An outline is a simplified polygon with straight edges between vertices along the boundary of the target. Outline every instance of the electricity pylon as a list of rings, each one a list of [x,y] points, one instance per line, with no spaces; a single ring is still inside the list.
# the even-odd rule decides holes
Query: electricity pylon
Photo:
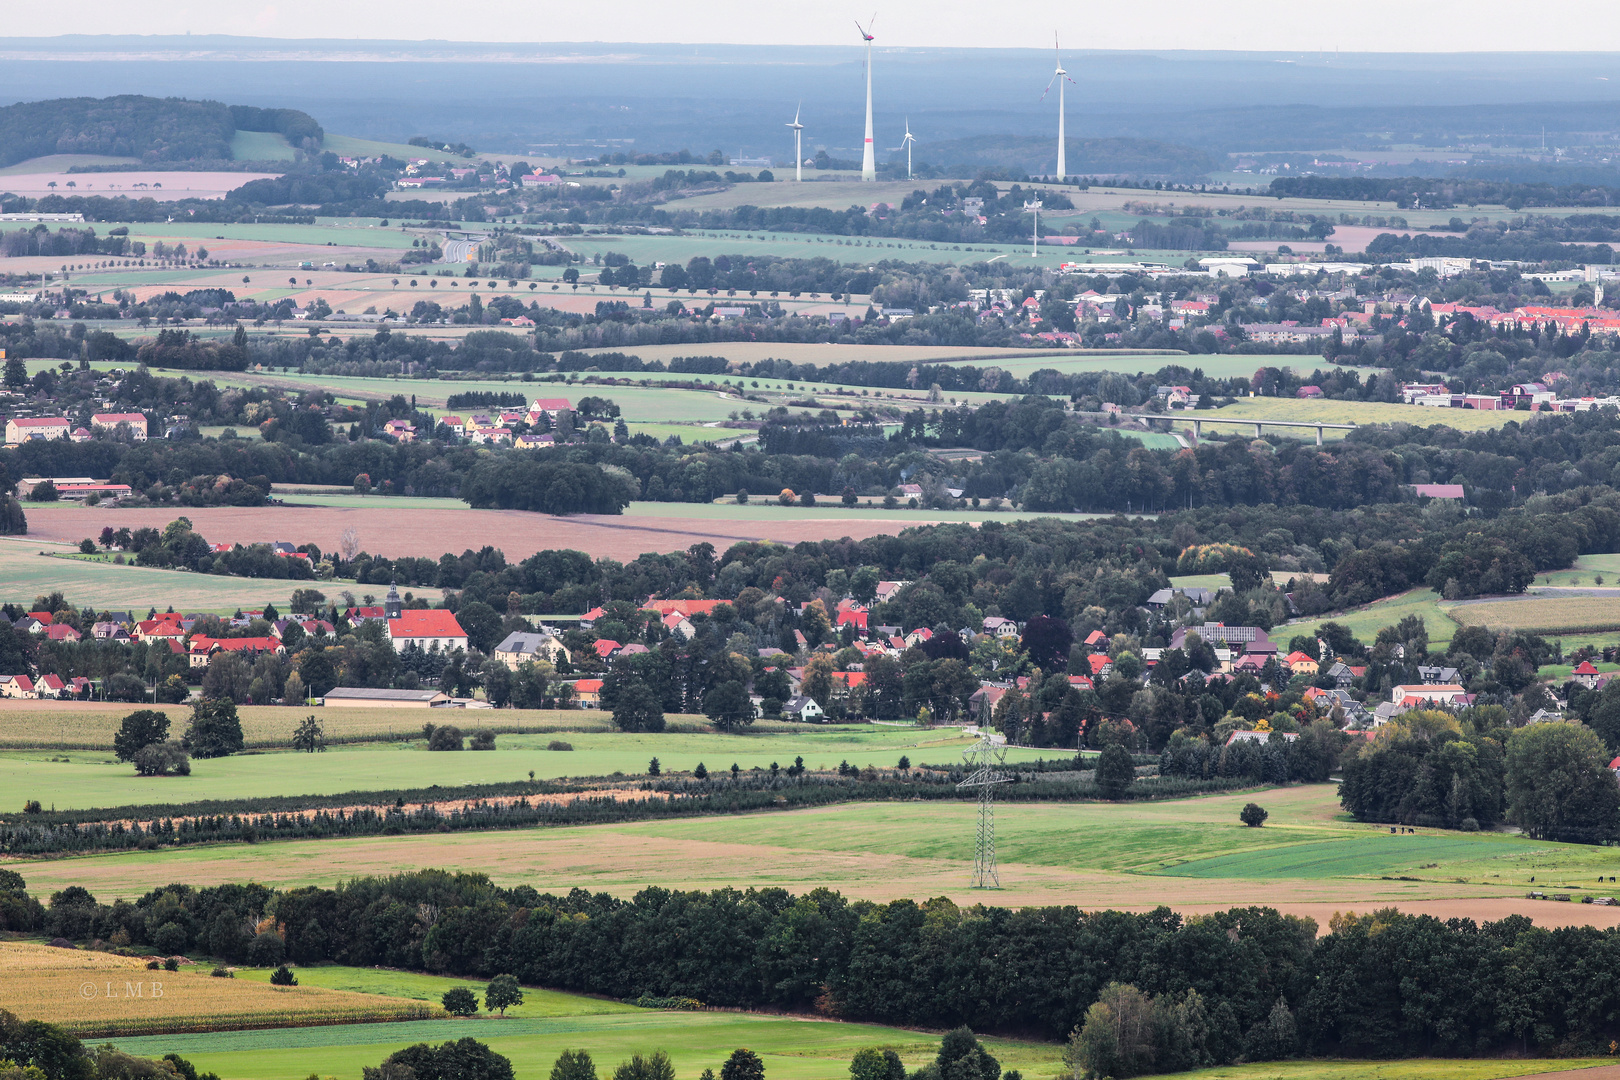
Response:
[[[964,760],[973,770],[959,783],[958,788],[978,788],[978,812],[976,845],[972,888],[1000,888],[996,857],[993,806],[993,792],[995,785],[1007,782],[1012,778],[999,774],[1006,750],[995,742],[989,728],[983,728],[978,741],[963,752]]]

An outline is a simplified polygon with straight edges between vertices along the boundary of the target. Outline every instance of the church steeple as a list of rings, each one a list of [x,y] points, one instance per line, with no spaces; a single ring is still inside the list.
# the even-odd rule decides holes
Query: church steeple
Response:
[[[395,583],[391,581],[389,591],[385,599],[385,614],[388,619],[395,619],[400,617],[402,609],[402,602]]]

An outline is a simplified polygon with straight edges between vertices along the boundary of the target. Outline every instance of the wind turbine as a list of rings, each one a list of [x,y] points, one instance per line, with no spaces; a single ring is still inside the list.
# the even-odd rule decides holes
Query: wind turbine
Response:
[[[904,150],[907,156],[907,180],[912,179],[912,146],[916,140],[909,130],[909,118],[907,118],[903,140],[901,146],[890,149],[895,151]]]
[[[796,182],[802,182],[802,132],[804,125],[799,121],[802,104],[796,110],[794,121],[786,125],[793,131],[795,150],[795,176]]]
[[[862,163],[862,181],[876,181],[872,105],[872,47],[873,35],[869,32],[875,22],[875,13],[864,29],[856,19],[857,28],[865,43],[866,100],[864,145]]]
[[[1042,96],[1043,102],[1055,82],[1059,90],[1058,145],[1056,174],[1060,182],[1067,177],[1065,125],[1064,82],[1075,83],[1068,76],[1063,66],[1058,48],[1058,38],[1055,30],[1054,35],[1054,47],[1057,59],[1055,72]]]

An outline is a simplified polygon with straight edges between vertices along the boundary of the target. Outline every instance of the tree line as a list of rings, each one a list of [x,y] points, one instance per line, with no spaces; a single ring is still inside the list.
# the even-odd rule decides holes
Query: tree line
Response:
[[[688,892],[648,887],[627,900],[577,889],[564,896],[496,886],[482,875],[425,871],[282,892],[258,886],[167,887],[107,906],[78,886],[53,894],[45,918],[54,930],[145,944],[201,941],[222,955],[266,935],[278,939],[260,948],[298,963],[336,962],[481,977],[510,973],[521,982],[620,998],[685,997],[724,1007],[788,1009],[898,1025],[1032,1033],[1048,1039],[1072,1038],[1079,1057],[1104,1034],[1092,1026],[1125,1009],[1145,1021],[1162,998],[1169,1031],[1185,1048],[1164,1063],[1171,1068],[1298,1055],[1363,1057],[1518,1052],[1597,1054],[1620,1032],[1620,931],[1583,927],[1543,929],[1522,915],[1482,924],[1383,911],[1336,915],[1320,939],[1314,921],[1255,906],[1187,917],[1162,907],[1151,912],[1081,911],[1073,907],[960,908],[949,900],[852,901],[826,889],[798,896],[776,888]],[[1144,1056],[1139,1037],[1115,1050],[1129,1059]],[[983,956],[1017,957],[1017,963],[984,967]],[[270,915],[276,929],[248,930]]]

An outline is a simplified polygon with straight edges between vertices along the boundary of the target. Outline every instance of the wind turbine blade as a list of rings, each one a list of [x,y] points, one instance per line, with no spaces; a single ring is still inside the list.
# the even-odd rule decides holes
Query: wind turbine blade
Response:
[[[1057,80],[1057,76],[1054,74],[1053,78],[1050,80],[1042,94],[1040,100],[1044,101],[1050,90]]]

